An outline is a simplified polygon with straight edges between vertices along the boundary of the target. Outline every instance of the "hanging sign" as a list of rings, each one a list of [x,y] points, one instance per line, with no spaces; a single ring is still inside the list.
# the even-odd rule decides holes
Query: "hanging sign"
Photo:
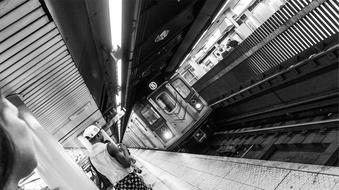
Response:
[[[155,82],[151,82],[149,83],[149,87],[151,90],[155,90],[157,87],[157,83]]]

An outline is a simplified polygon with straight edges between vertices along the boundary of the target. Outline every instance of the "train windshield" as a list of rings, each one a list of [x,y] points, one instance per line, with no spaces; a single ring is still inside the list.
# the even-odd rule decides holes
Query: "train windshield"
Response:
[[[171,83],[178,93],[184,98],[185,98],[190,94],[190,90],[187,86],[182,80],[178,78],[178,79],[175,80]]]
[[[147,104],[141,111],[141,113],[143,116],[147,121],[150,125],[154,124],[160,117],[154,110],[151,106]]]
[[[175,108],[176,107],[175,102],[171,96],[165,92],[164,92],[157,96],[156,100],[158,104],[162,109],[168,113],[172,112]]]

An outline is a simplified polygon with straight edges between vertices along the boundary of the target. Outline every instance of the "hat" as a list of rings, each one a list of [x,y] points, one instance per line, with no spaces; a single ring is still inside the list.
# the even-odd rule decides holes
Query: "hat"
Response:
[[[98,134],[100,130],[97,126],[93,125],[91,125],[85,129],[83,133],[83,136],[87,138],[91,139],[96,135]]]

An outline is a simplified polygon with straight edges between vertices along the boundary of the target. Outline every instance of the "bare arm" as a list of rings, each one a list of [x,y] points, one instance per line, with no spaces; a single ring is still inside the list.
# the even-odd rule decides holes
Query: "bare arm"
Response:
[[[130,161],[129,163],[128,158],[121,153],[116,145],[112,143],[108,143],[107,146],[107,150],[110,155],[118,160],[119,163],[123,165],[122,166],[126,168],[130,167]]]
[[[120,151],[122,151],[125,156],[131,163],[135,163],[136,161],[131,155],[129,151],[128,150],[127,146],[121,143],[120,146]]]
[[[119,150],[126,156],[124,157],[130,158],[130,155],[128,151],[126,146],[125,145],[121,143],[122,144],[119,144],[120,149],[119,147]]]

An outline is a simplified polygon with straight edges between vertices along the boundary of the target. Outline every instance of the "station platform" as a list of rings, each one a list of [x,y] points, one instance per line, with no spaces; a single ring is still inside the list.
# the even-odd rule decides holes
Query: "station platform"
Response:
[[[142,165],[143,175],[145,182],[153,185],[154,190],[252,190],[260,190],[264,189],[271,190],[300,189],[311,190],[339,190],[339,167],[333,167],[283,162],[256,160],[237,158],[190,154],[150,150],[131,149],[132,156],[135,156],[140,165]]]

